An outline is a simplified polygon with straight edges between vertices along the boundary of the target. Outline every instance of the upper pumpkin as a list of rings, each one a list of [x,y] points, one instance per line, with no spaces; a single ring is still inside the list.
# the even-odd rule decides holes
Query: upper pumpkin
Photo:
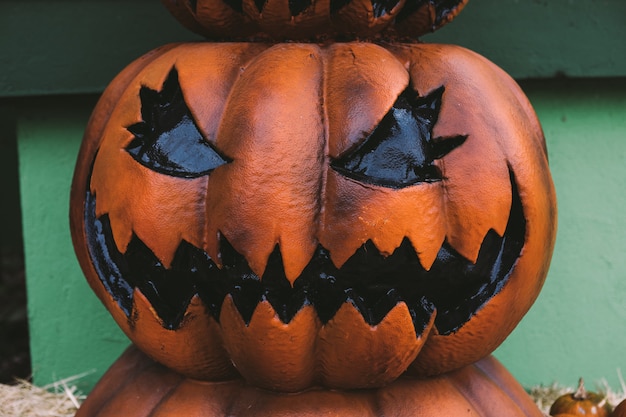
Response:
[[[291,39],[300,40],[334,37],[344,38],[371,38],[380,35],[388,37],[417,37],[437,29],[452,20],[462,9],[468,0],[326,0],[319,1],[306,0],[161,0],[167,8],[186,28],[212,39],[241,39],[257,37],[279,40]]]
[[[556,217],[555,199],[542,131],[529,103],[513,80],[489,61],[463,48],[442,45],[310,44],[204,44],[170,45],[150,53],[129,66],[107,89],[92,117],[78,159],[72,190],[72,233],[78,257],[89,282],[127,335],[152,358],[194,378],[221,379],[234,372],[231,363],[249,382],[271,389],[294,391],[316,384],[345,388],[383,386],[407,370],[423,375],[442,373],[476,361],[496,349],[534,302],[546,275],[554,241]]]

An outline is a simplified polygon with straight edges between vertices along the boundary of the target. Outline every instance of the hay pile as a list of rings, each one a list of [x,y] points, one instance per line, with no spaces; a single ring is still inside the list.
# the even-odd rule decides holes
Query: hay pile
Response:
[[[81,402],[85,398],[72,383],[80,377],[72,377],[46,386],[38,387],[27,381],[19,380],[15,385],[8,385],[0,384],[0,417],[72,417],[76,412]]]
[[[20,381],[15,385],[0,385],[0,417],[73,417],[85,396],[78,392],[76,387],[71,384],[81,376],[64,380],[42,387],[37,387],[26,381]],[[553,384],[549,386],[537,386],[530,389],[529,393],[547,417],[550,405],[561,395],[573,392],[575,388]],[[610,404],[614,406],[626,398],[626,385],[620,375],[621,387],[621,392],[612,391],[605,382],[595,391],[605,393]]]
[[[554,383],[549,386],[540,385],[530,388],[528,392],[538,406],[546,416],[549,416],[549,411],[550,407],[558,397],[565,394],[576,392],[576,387],[566,387]],[[609,404],[614,407],[622,401],[626,399],[626,383],[618,369],[618,375],[621,387],[621,392],[615,391],[610,387],[606,381],[602,381],[595,388],[587,387],[588,391],[592,391],[603,394],[606,398]]]

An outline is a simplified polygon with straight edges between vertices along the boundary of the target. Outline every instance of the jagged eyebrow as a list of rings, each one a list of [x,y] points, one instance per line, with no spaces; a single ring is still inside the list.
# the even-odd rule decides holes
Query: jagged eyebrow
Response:
[[[156,172],[171,176],[189,178],[196,178],[210,174],[214,169],[231,161],[206,140],[197,125],[184,99],[184,95],[179,82],[177,69],[173,66],[159,92],[143,85],[139,93],[141,104],[142,121],[127,127],[128,131],[133,134],[133,139],[126,147],[126,151],[140,164]]]
[[[441,86],[426,96],[421,97],[409,87],[401,93],[394,104],[381,121],[358,147],[337,159],[331,161],[331,167],[344,176],[362,182],[395,189],[402,188],[425,182],[434,182],[443,180],[443,174],[434,161],[443,157],[465,142],[467,135],[458,135],[450,137],[432,137],[432,131],[438,119],[445,87]]]

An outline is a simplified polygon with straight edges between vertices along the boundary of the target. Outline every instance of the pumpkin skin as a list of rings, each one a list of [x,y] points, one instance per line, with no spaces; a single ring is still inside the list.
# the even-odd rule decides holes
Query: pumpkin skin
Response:
[[[211,39],[243,40],[250,37],[277,40],[300,40],[335,37],[348,38],[372,38],[378,36],[403,38],[408,37],[415,38],[435,30],[449,22],[463,9],[468,0],[445,1],[441,0],[399,0],[395,2],[364,0],[330,0],[326,1],[292,0],[269,0],[265,1],[249,0],[234,1],[212,0],[162,0],[163,4],[182,25],[194,32]]]
[[[100,417],[117,416],[122,409],[126,417],[151,416],[167,417],[182,416],[190,417],[247,416],[318,416],[322,415],[347,416],[409,416],[432,417],[464,416],[487,417],[539,417],[543,415],[520,385],[496,359],[490,356],[476,363],[451,373],[429,379],[402,378],[383,388],[357,391],[345,391],[329,390],[317,387],[295,394],[276,393],[248,385],[241,379],[215,383],[187,379],[151,360],[132,346],[108,370],[79,409],[75,417]]]
[[[576,416],[589,416],[608,417],[611,415],[612,407],[608,402],[606,396],[593,392],[586,391],[583,380],[581,377],[576,392],[565,394],[557,398],[551,407],[549,412],[551,416],[567,415]]]
[[[506,338],[533,303],[545,279],[555,238],[556,206],[542,131],[528,100],[510,77],[483,57],[460,47],[442,45],[349,43],[324,46],[313,44],[205,43],[172,45],[155,50],[129,66],[111,83],[93,113],[78,158],[71,194],[72,240],[87,280],[127,336],[149,356],[185,376],[211,381],[229,379],[238,372],[252,385],[279,391],[298,391],[317,385],[338,388],[383,387],[405,372],[426,377],[458,369],[488,355]],[[378,136],[413,128],[421,119],[423,166],[385,170],[386,159],[372,162],[359,153],[374,137],[394,155],[403,149]],[[211,152],[218,167],[196,166],[186,171],[172,161],[181,146],[158,142],[160,149],[141,149],[141,139],[149,135],[150,121],[185,130],[193,156]],[[466,273],[475,263],[483,269],[500,271],[491,278]],[[504,269],[492,266],[489,256],[499,259]],[[402,127],[385,130],[383,119]],[[422,295],[422,285],[434,302]],[[208,275],[218,283],[205,284]],[[201,271],[201,279],[189,271]]]

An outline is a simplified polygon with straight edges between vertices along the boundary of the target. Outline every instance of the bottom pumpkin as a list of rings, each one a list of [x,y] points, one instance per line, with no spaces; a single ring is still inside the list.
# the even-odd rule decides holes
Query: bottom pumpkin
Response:
[[[79,409],[75,417],[109,417],[122,415],[126,417],[149,417],[286,416],[335,416],[438,417],[461,416],[502,417],[542,417],[543,415],[523,388],[499,362],[491,356],[456,371],[439,376],[425,379],[402,377],[385,387],[377,389],[342,391],[316,388],[294,394],[268,391],[248,385],[241,379],[219,382],[205,382],[186,378],[151,360],[135,347],[130,347],[108,370]]]

